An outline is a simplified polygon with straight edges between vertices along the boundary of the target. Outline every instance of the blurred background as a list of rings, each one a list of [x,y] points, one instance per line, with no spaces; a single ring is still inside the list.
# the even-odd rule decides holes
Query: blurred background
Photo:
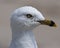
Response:
[[[45,18],[50,19],[56,22],[57,26],[57,27],[54,28],[54,27],[45,26],[41,25],[33,30],[34,33],[36,38],[37,42],[39,48],[60,48],[60,0],[0,0],[0,48],[8,48],[10,44],[12,36],[12,33],[10,27],[10,16],[13,11],[17,8],[28,5],[31,6],[35,7],[36,8],[41,12],[43,13],[41,14],[43,14]]]

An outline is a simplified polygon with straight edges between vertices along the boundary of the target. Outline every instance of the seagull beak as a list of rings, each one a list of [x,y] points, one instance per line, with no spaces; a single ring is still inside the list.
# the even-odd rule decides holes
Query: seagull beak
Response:
[[[39,21],[36,21],[44,25],[47,25],[53,27],[57,27],[57,26],[54,21],[50,20],[43,20]]]

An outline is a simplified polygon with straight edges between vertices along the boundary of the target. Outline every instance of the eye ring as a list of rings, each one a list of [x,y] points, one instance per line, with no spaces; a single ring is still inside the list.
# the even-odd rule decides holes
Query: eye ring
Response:
[[[34,17],[30,14],[25,15],[28,17],[26,18],[30,18]]]

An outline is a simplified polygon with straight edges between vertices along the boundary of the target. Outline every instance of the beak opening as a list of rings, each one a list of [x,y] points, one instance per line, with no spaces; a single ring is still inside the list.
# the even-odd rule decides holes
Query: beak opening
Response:
[[[47,25],[51,27],[57,27],[57,26],[54,21],[50,20],[43,20],[39,21],[36,21],[42,24],[43,25]]]

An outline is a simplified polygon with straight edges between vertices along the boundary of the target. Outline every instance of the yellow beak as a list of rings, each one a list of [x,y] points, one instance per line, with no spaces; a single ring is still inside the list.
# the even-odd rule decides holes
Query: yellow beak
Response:
[[[57,26],[54,21],[50,20],[40,20],[42,21],[37,21],[40,23],[44,25],[47,25],[53,27],[57,27]]]

